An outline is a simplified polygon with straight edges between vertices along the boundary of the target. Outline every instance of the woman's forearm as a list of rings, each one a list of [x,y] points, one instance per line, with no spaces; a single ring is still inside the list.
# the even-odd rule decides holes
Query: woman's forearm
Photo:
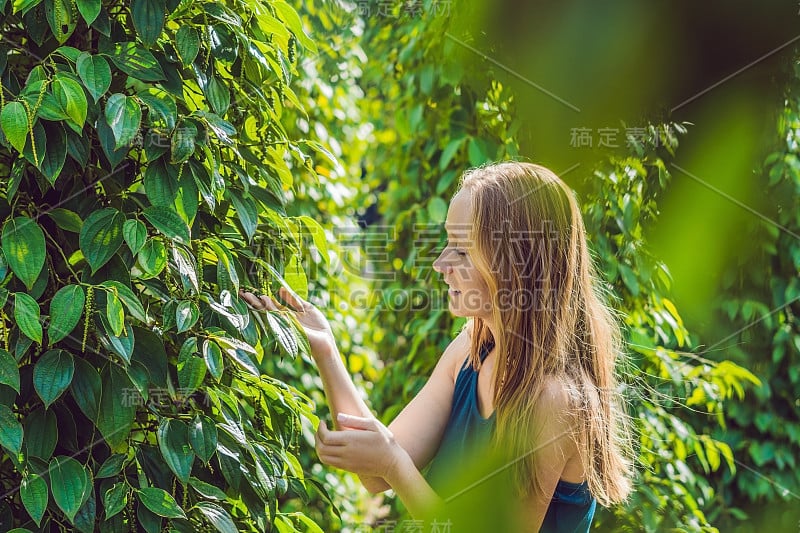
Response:
[[[359,394],[348,372],[336,347],[332,345],[328,351],[313,356],[323,383],[323,387],[335,429],[340,429],[336,416],[341,413],[364,417],[370,417],[374,416]],[[369,492],[375,494],[391,488],[383,478],[375,476],[359,476],[360,481]]]
[[[392,474],[386,479],[403,503],[410,514],[416,518],[428,516],[434,510],[441,507],[444,502],[431,487],[417,468],[410,456],[404,453],[400,459]]]

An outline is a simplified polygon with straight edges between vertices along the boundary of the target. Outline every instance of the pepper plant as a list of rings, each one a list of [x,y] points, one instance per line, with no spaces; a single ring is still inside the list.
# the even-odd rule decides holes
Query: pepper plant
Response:
[[[284,108],[303,113],[292,87],[299,53],[316,51],[293,8],[281,0],[0,0],[0,219],[2,223],[0,277],[0,530],[33,531],[259,531],[321,530],[303,512],[280,510],[288,500],[306,501],[324,487],[304,475],[298,459],[304,421],[316,422],[310,400],[292,386],[264,372],[272,358],[307,356],[308,346],[296,321],[282,312],[254,315],[238,296],[240,287],[271,293],[282,284],[304,296],[308,288],[302,266],[303,242],[313,241],[327,258],[324,232],[310,217],[288,217],[285,207],[295,180],[315,177],[309,153],[325,150],[313,141],[288,139]]]

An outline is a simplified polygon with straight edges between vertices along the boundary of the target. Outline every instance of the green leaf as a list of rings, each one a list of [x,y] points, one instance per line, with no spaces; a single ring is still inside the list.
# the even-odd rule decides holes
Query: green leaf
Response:
[[[111,364],[102,369],[102,391],[96,425],[105,439],[113,450],[125,442],[127,438],[134,421],[136,408],[136,403],[131,400],[132,393],[138,394],[128,376],[117,365]]]
[[[112,130],[115,140],[115,149],[130,145],[137,135],[141,124],[142,113],[141,108],[137,100],[133,97],[129,97],[121,93],[117,93],[110,96],[106,103],[105,114],[106,120]]]
[[[184,300],[178,303],[176,310],[176,321],[178,333],[181,333],[188,330],[196,323],[199,318],[199,310],[197,306],[193,301],[188,300]]]
[[[23,429],[22,425],[17,419],[14,413],[5,404],[0,404],[0,445],[14,455],[18,455],[21,451],[23,436]]]
[[[147,322],[148,321],[145,310],[135,293],[126,285],[124,283],[114,280],[108,280],[100,284],[100,286],[107,287],[111,289],[115,292],[117,297],[124,303],[131,315],[135,318],[143,322]]]
[[[197,31],[190,26],[182,25],[178,30],[176,34],[176,49],[183,65],[188,66],[195,60],[200,48],[200,39]]]
[[[107,304],[106,309],[106,315],[110,327],[114,335],[118,337],[124,332],[124,311],[120,300],[114,292],[110,291],[106,295]]]
[[[24,149],[29,132],[27,114],[22,103],[18,102],[10,102],[5,105],[0,113],[0,125],[6,137],[11,144],[18,152],[22,153]]]
[[[102,5],[101,0],[78,0],[76,1],[79,12],[86,22],[87,25],[91,25],[99,15]]]
[[[199,388],[205,378],[206,368],[204,361],[199,357],[192,355],[179,359],[177,366],[178,379],[181,395],[187,396]]]
[[[162,31],[165,17],[165,7],[164,0],[131,0],[130,8],[132,15],[132,21],[135,28],[145,46],[150,47],[155,44]]]
[[[257,228],[258,220],[257,214],[258,212],[257,206],[252,198],[242,196],[239,191],[232,189],[226,189],[226,193],[233,203],[236,213],[249,242],[253,239]]]
[[[174,210],[154,207],[148,207],[143,212],[144,217],[159,231],[170,239],[182,244],[188,244],[190,240],[190,231],[188,226]]]
[[[26,510],[35,523],[39,527],[49,500],[48,486],[43,476],[35,474],[31,475],[24,475],[20,487],[20,496],[23,504]]]
[[[73,233],[80,233],[83,223],[83,222],[77,213],[64,208],[55,208],[50,210],[46,213],[60,228]]]
[[[183,120],[179,123],[177,128],[175,129],[171,138],[171,157],[170,162],[173,164],[179,164],[185,162],[194,154],[195,148],[195,140],[197,136],[197,128],[192,122]]]
[[[108,489],[103,496],[103,503],[105,510],[106,521],[121,511],[126,506],[129,491],[127,483],[123,482],[118,482]]]
[[[58,42],[62,44],[70,37],[76,28],[77,18],[73,16],[72,4],[71,0],[45,0],[45,7],[46,17],[52,32]]]
[[[153,55],[147,50],[133,42],[122,42],[116,44],[114,50],[109,56],[119,69],[131,76],[142,81],[160,81],[166,79],[163,71],[160,65]]]
[[[153,277],[157,276],[163,269],[166,265],[167,261],[167,254],[166,249],[163,243],[154,239],[149,239],[142,248],[137,257],[137,262],[148,276]]]
[[[180,420],[164,418],[160,424],[157,433],[159,448],[166,463],[176,476],[184,485],[188,483],[195,455],[189,442],[188,435],[188,428],[186,424]]]
[[[83,502],[83,498],[86,491],[89,479],[88,475],[81,463],[69,457],[61,456],[52,459],[49,465],[51,488],[55,502],[68,518],[72,522],[80,507]]]
[[[14,0],[13,5],[12,12],[15,14],[20,13],[18,14],[23,15],[31,9],[40,4],[43,0]]]
[[[203,354],[208,370],[218,383],[221,378],[224,370],[224,363],[222,357],[222,353],[218,345],[213,341],[206,339],[203,344]]]
[[[134,219],[125,220],[123,227],[123,234],[125,241],[130,249],[132,254],[135,255],[140,251],[146,241],[147,233],[146,226],[141,221]]]
[[[428,202],[427,209],[431,222],[438,224],[443,223],[447,214],[448,204],[440,197],[434,197]]]
[[[260,372],[258,368],[249,357],[248,353],[255,354],[255,350],[249,345],[237,339],[229,337],[220,336],[213,338],[224,352],[246,370],[256,377],[260,377]]]
[[[227,496],[222,490],[215,486],[200,480],[192,476],[188,484],[202,496],[207,499],[226,500]]]
[[[74,360],[75,366],[75,372],[70,387],[71,393],[76,402],[79,407],[87,417],[94,422],[97,418],[102,392],[102,380],[96,368],[82,358],[78,358]]]
[[[47,462],[52,455],[58,440],[58,427],[56,417],[53,410],[39,407],[26,417],[23,424],[24,438],[24,445],[27,452],[27,457],[35,456]]]
[[[157,515],[168,518],[186,518],[184,512],[178,505],[171,495],[162,489],[154,487],[146,487],[137,491],[140,502],[148,509]]]
[[[65,111],[67,115],[75,124],[80,130],[86,121],[88,105],[84,91],[81,85],[76,81],[67,77],[57,75],[52,83],[52,87],[53,93],[57,101]]]
[[[17,362],[7,350],[0,349],[0,384],[6,385],[12,388],[18,393],[20,392],[20,376]]]
[[[203,415],[197,415],[189,427],[189,437],[191,446],[197,455],[203,462],[207,464],[216,451],[217,445],[217,431],[216,426],[211,419]]]
[[[299,346],[293,330],[283,317],[276,313],[268,312],[264,315],[276,339],[285,352],[292,357],[296,357],[299,352]]]
[[[201,501],[196,504],[195,507],[200,510],[207,520],[221,533],[237,533],[237,529],[230,515],[225,509],[214,503]]]
[[[140,91],[137,96],[147,107],[149,112],[148,121],[150,126],[157,126],[160,121],[167,130],[171,130],[176,126],[178,113],[174,97],[163,91],[158,91],[151,88],[146,91]]]
[[[66,133],[62,125],[58,123],[54,123],[44,122],[44,126],[47,137],[47,148],[41,156],[39,168],[50,184],[54,185],[65,163],[67,154],[67,144]]]
[[[95,475],[97,479],[112,477],[118,474],[123,468],[127,456],[124,454],[112,454],[100,467]]]
[[[110,164],[112,169],[124,160],[131,147],[125,146],[116,150],[116,140],[113,132],[103,115],[99,117],[96,122],[96,128],[99,140],[104,153]]]
[[[29,338],[41,344],[43,335],[42,328],[40,321],[40,311],[38,303],[28,293],[15,293],[14,317],[21,331]]]
[[[63,350],[48,350],[35,364],[33,372],[33,381],[34,387],[47,408],[71,385],[75,368],[72,355]]]
[[[83,288],[79,285],[72,285],[64,286],[56,293],[51,301],[49,310],[50,318],[50,322],[48,328],[48,347],[63,339],[72,332],[80,320],[85,302],[85,294]]]
[[[79,237],[80,247],[84,257],[91,267],[93,274],[102,266],[110,260],[122,244],[123,238],[122,230],[125,219],[124,215],[116,209],[109,207],[92,212],[85,221]]]
[[[87,52],[83,52],[78,58],[76,64],[77,71],[86,88],[93,98],[96,103],[101,96],[107,92],[111,85],[111,80],[112,76],[110,67],[106,59],[99,55],[92,55]]]
[[[206,98],[210,104],[213,111],[221,117],[224,116],[230,104],[230,93],[227,86],[225,85],[215,77],[212,76],[208,81],[204,89],[204,93]]]
[[[45,240],[43,231],[34,220],[27,217],[17,217],[6,222],[3,227],[2,236],[0,240],[5,258],[13,272],[25,285],[27,289],[31,290],[39,275],[44,265],[45,259]]]

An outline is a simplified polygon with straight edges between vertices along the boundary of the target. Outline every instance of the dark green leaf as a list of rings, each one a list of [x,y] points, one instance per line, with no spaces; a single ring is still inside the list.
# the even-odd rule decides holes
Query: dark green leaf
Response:
[[[112,477],[119,473],[123,467],[127,456],[124,454],[112,454],[100,467],[95,475],[97,479]]]
[[[169,493],[160,488],[152,487],[146,487],[137,491],[140,502],[148,509],[157,515],[169,518],[186,518],[184,513]]]
[[[74,212],[64,208],[55,208],[48,211],[47,214],[61,229],[75,233],[80,233],[83,223],[80,217]]]
[[[155,44],[162,31],[165,17],[165,6],[163,0],[131,0],[130,10],[131,9],[133,25],[145,46],[150,47]]]
[[[137,95],[140,100],[146,105],[149,111],[148,121],[150,126],[156,126],[162,123],[168,130],[172,130],[176,126],[178,113],[174,97],[163,91],[157,91],[151,88],[146,91],[140,91]]]
[[[110,164],[113,169],[124,160],[130,148],[129,146],[124,146],[116,150],[116,140],[113,131],[106,121],[105,115],[98,117],[96,124],[96,128],[102,149]]]
[[[18,455],[21,449],[23,437],[23,429],[22,425],[17,419],[14,413],[4,404],[0,404],[0,445],[14,455]]]
[[[102,380],[96,368],[82,358],[78,358],[74,360],[75,366],[75,370],[72,382],[70,386],[71,393],[76,402],[79,407],[87,417],[94,422],[97,420],[98,411],[102,392]]]
[[[110,96],[106,103],[105,114],[106,120],[110,127],[114,135],[115,141],[115,149],[130,145],[139,132],[142,115],[141,108],[137,100],[133,97],[129,97],[121,93],[117,93]]]
[[[218,383],[222,376],[224,369],[224,363],[222,357],[222,353],[218,345],[213,341],[206,339],[203,344],[203,354],[208,370]]]
[[[153,207],[148,207],[143,212],[144,217],[159,231],[169,238],[181,244],[188,244],[190,240],[190,233],[188,225],[180,217],[175,211],[168,209]]]
[[[6,385],[14,389],[18,394],[20,391],[20,376],[17,362],[11,354],[5,350],[0,349],[0,384]]]
[[[164,73],[160,65],[153,55],[147,50],[133,42],[122,42],[116,44],[114,50],[110,55],[111,60],[116,64],[118,68],[129,75],[142,81],[159,81],[165,79]]]
[[[20,497],[26,510],[35,523],[40,526],[42,518],[47,507],[49,499],[48,487],[44,477],[36,474],[25,475],[20,486]]]
[[[221,533],[237,533],[237,529],[230,515],[225,509],[214,503],[201,501],[197,503],[195,507],[199,509],[209,522]]]
[[[14,273],[25,285],[27,289],[31,290],[44,265],[45,257],[45,242],[44,233],[35,221],[27,217],[17,217],[8,221],[4,224],[1,238],[3,253],[8,264]]]
[[[123,242],[123,234],[122,230],[125,219],[124,215],[116,209],[109,207],[92,212],[85,221],[81,231],[79,241],[81,249],[86,260],[92,268],[92,275],[111,259]]]
[[[176,311],[176,322],[179,334],[186,331],[192,327],[196,323],[199,318],[199,310],[196,304],[189,300],[183,300],[178,305]]]
[[[224,116],[230,104],[230,93],[227,87],[215,77],[211,77],[208,81],[204,89],[204,93],[214,112],[221,117]]]
[[[205,363],[201,358],[193,355],[189,355],[179,360],[177,364],[178,381],[181,392],[184,396],[188,395],[195,391],[202,384],[206,371]]]
[[[235,208],[236,214],[241,223],[249,243],[255,234],[258,222],[258,210],[256,205],[252,198],[243,196],[240,191],[232,189],[226,189],[226,193],[233,203]]]
[[[49,310],[50,318],[50,322],[48,328],[48,345],[50,346],[63,339],[72,332],[78,323],[82,314],[85,301],[85,294],[83,288],[79,285],[68,285],[63,287],[56,293],[51,301]]]
[[[125,220],[123,227],[123,234],[125,241],[130,249],[132,254],[137,254],[141,249],[146,241],[147,233],[146,226],[141,221],[134,219]]]
[[[171,140],[171,158],[170,162],[173,164],[179,164],[185,162],[194,154],[195,148],[195,140],[197,136],[197,128],[192,122],[183,120],[174,131]]]
[[[129,488],[126,482],[118,482],[108,489],[103,496],[103,502],[106,520],[120,512],[125,506],[127,502]]]
[[[137,394],[136,390],[127,375],[117,365],[111,364],[104,368],[102,375],[102,391],[96,425],[113,451],[126,441],[134,420],[137,402],[131,401],[132,393]]]
[[[217,431],[216,426],[211,419],[203,415],[197,415],[193,421],[189,428],[189,436],[191,445],[196,454],[204,463],[208,463],[211,458],[215,453],[217,445]]]
[[[106,59],[98,55],[92,55],[87,52],[84,52],[78,57],[76,65],[77,71],[86,88],[93,98],[96,103],[101,96],[107,92],[111,84],[111,69]]]
[[[24,445],[27,451],[27,457],[35,456],[45,461],[50,459],[55,448],[58,438],[58,429],[56,417],[52,409],[48,409],[39,407],[25,418],[23,425],[24,435]]]
[[[193,477],[191,477],[189,483],[190,486],[198,492],[202,497],[210,499],[223,500],[227,499],[227,495],[222,490],[215,486]]]
[[[183,65],[188,66],[195,60],[200,48],[200,39],[196,30],[190,26],[182,25],[178,30],[176,34],[176,49]]]
[[[101,10],[101,0],[76,0],[78,9],[81,15],[88,25],[90,25],[94,22]]]
[[[48,350],[37,362],[33,371],[33,385],[46,408],[53,403],[71,384],[75,370],[73,356],[64,350]]]
[[[29,338],[41,344],[42,342],[42,326],[40,322],[40,311],[38,303],[32,297],[25,293],[15,293],[14,317],[20,330]]]
[[[51,460],[49,468],[51,484],[51,489],[55,502],[68,518],[72,521],[83,502],[89,480],[89,476],[81,463],[69,457],[59,456]]]
[[[187,425],[180,420],[164,418],[160,424],[157,433],[159,448],[166,463],[179,480],[184,484],[188,483],[195,455],[189,442]]]
[[[260,373],[258,368],[253,362],[248,354],[255,354],[255,350],[249,345],[235,338],[219,336],[214,338],[224,352],[246,370],[256,377],[260,377]]]

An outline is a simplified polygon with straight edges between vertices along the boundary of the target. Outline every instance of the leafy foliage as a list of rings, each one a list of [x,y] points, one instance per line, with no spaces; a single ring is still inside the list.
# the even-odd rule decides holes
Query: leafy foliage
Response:
[[[293,502],[328,496],[317,481],[308,478],[298,460],[303,426],[317,423],[311,400],[290,384],[269,374],[279,358],[307,357],[308,346],[295,321],[278,313],[255,320],[237,294],[241,287],[270,293],[282,283],[306,295],[306,278],[297,274],[302,247],[299,234],[323,230],[313,219],[287,216],[286,205],[297,175],[315,177],[304,149],[322,146],[289,139],[285,124],[303,109],[291,85],[297,73],[298,49],[315,54],[316,45],[304,32],[298,14],[284,1],[19,0],[0,2],[0,156],[2,233],[0,263],[2,346],[0,353],[0,435],[2,492],[13,495],[0,505],[2,525],[44,532],[55,526],[82,531],[160,531],[167,523],[174,531],[320,530]]]

